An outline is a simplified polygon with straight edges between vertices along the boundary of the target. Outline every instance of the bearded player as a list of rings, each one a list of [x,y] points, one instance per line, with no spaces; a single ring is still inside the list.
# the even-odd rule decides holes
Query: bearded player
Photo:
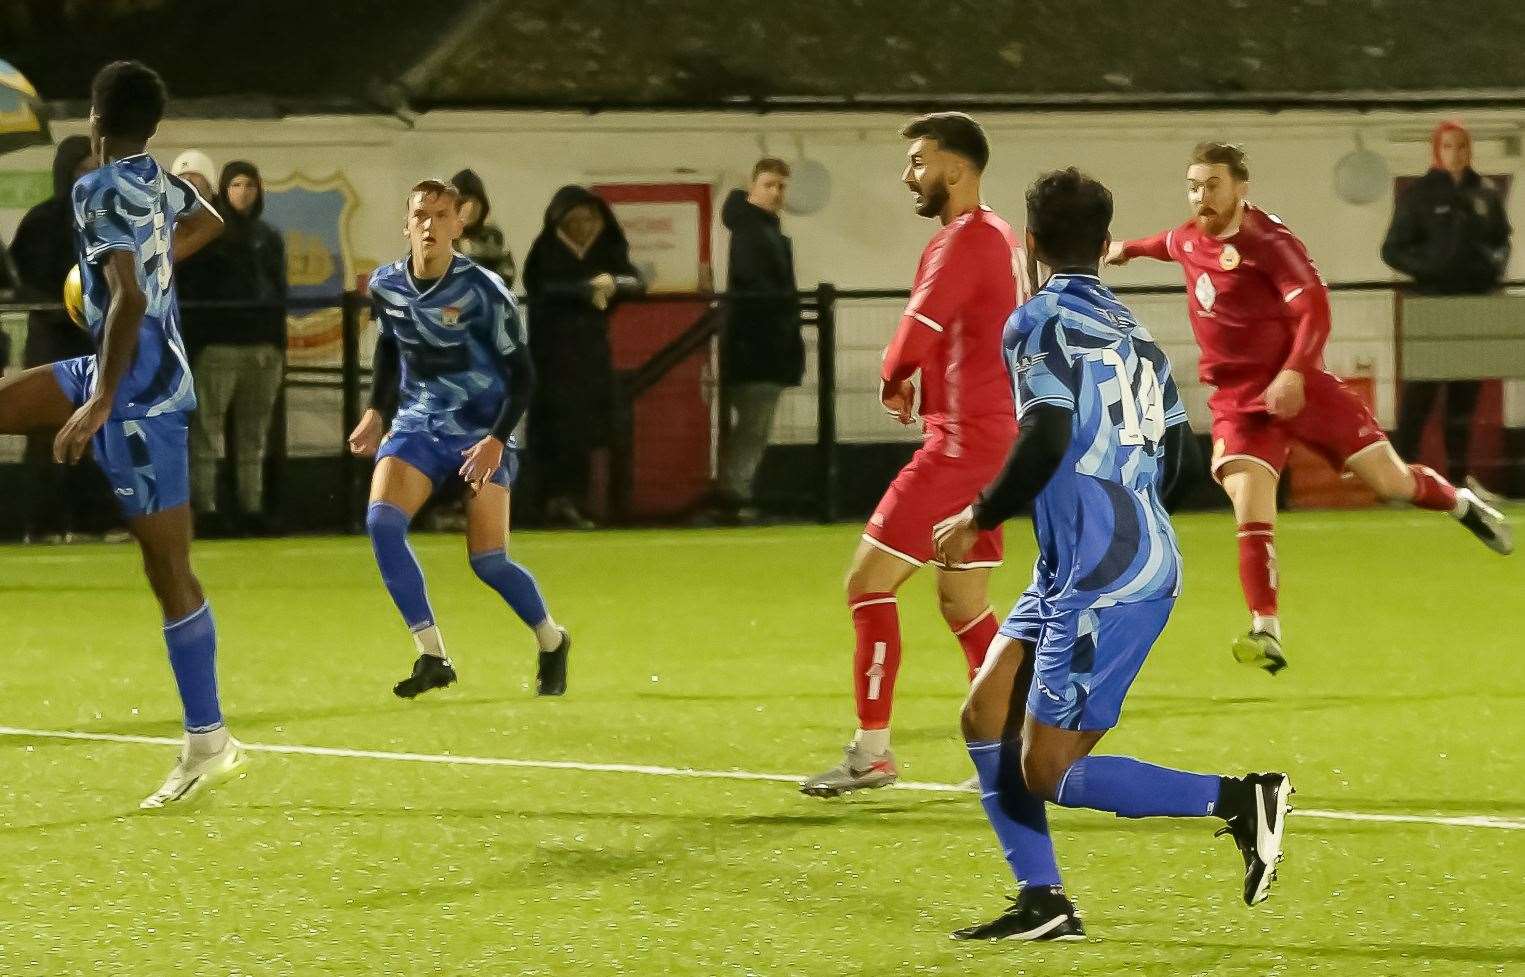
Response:
[[[1328,290],[1301,241],[1274,216],[1247,202],[1249,172],[1242,148],[1210,141],[1196,147],[1187,171],[1187,198],[1193,217],[1178,227],[1147,238],[1112,244],[1106,260],[1119,265],[1139,256],[1180,262],[1186,274],[1191,325],[1201,351],[1199,378],[1215,390],[1209,399],[1213,441],[1212,472],[1231,499],[1238,525],[1240,579],[1252,618],[1249,631],[1232,644],[1235,659],[1275,673],[1286,666],[1278,614],[1278,572],[1274,543],[1277,484],[1293,441],[1305,445],[1338,469],[1348,469],[1385,500],[1448,513],[1492,549],[1504,555],[1513,551],[1512,530],[1502,515],[1466,488],[1458,489],[1428,466],[1407,464],[1395,453],[1368,407],[1323,365],[1322,352],[1331,327]]]
[[[920,370],[924,444],[892,483],[870,519],[847,576],[846,591],[857,640],[852,669],[859,727],[841,763],[805,781],[800,788],[806,794],[826,797],[891,784],[899,774],[889,743],[892,700],[901,651],[896,592],[923,564],[934,563],[941,613],[963,650],[970,676],[977,671],[999,625],[988,604],[988,576],[1003,558],[1000,527],[982,533],[959,563],[935,563],[931,529],[957,512],[998,473],[1018,431],[1000,344],[1005,320],[1026,297],[1023,252],[1011,227],[981,202],[980,178],[989,157],[989,144],[980,125],[965,114],[950,112],[925,115],[906,126],[901,133],[910,143],[902,179],[915,196],[915,212],[943,225],[923,250],[910,300],[881,366],[881,402],[888,413],[907,426],[914,422],[915,389],[911,378]]]

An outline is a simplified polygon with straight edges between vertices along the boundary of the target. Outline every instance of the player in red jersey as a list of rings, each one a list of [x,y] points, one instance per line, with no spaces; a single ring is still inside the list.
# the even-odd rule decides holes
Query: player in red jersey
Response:
[[[1197,145],[1187,172],[1187,198],[1193,217],[1178,227],[1151,237],[1112,244],[1107,261],[1118,265],[1140,256],[1181,263],[1187,280],[1191,326],[1201,351],[1199,375],[1212,389],[1212,472],[1230,497],[1238,524],[1240,579],[1252,618],[1250,630],[1232,644],[1236,659],[1274,674],[1286,665],[1277,610],[1278,573],[1274,545],[1277,482],[1294,440],[1317,452],[1337,468],[1349,469],[1383,499],[1449,513],[1486,544],[1503,555],[1513,551],[1512,530],[1502,515],[1466,488],[1458,489],[1427,466],[1406,464],[1394,451],[1367,406],[1323,366],[1322,353],[1331,326],[1328,290],[1301,241],[1276,217],[1247,202],[1248,170],[1243,149],[1218,142]]]
[[[906,126],[900,134],[911,141],[902,179],[915,195],[915,212],[943,223],[921,255],[911,297],[881,366],[881,400],[887,412],[906,425],[915,422],[913,374],[920,373],[924,444],[891,484],[870,519],[847,576],[846,591],[857,640],[853,668],[859,727],[841,763],[802,783],[802,792],[819,797],[890,784],[899,776],[889,745],[889,723],[901,649],[896,592],[924,564],[934,561],[932,527],[958,511],[1000,472],[1018,427],[1002,352],[1002,329],[1011,312],[1026,298],[1025,261],[1017,236],[1005,222],[981,202],[980,180],[990,152],[982,127],[967,115],[950,112],[925,115]],[[1002,559],[1002,537],[999,529],[982,533],[962,564],[935,564],[941,613],[964,651],[970,676],[977,670],[1000,624],[988,605],[988,576]]]

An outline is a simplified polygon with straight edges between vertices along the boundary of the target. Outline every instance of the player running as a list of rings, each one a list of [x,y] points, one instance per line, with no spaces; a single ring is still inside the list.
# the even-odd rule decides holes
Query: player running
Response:
[[[141,550],[145,574],[163,615],[163,634],[182,706],[186,740],[179,760],[161,787],[141,802],[143,809],[186,804],[244,765],[247,754],[225,727],[217,689],[215,628],[210,608],[191,566],[187,423],[196,402],[182,336],[172,267],[221,233],[222,221],[188,183],[162,170],[145,149],[165,110],[168,92],[156,72],[136,61],[118,61],[101,68],[91,83],[90,131],[92,154],[102,165],[73,184],[71,196],[86,323],[98,353],[30,369],[0,381],[0,433],[19,434],[38,429],[59,429],[54,445],[54,460],[74,464],[91,452],[111,485],[130,532]]]
[[[1503,555],[1513,551],[1512,531],[1504,516],[1467,488],[1457,489],[1428,466],[1406,464],[1393,450],[1368,407],[1323,366],[1322,353],[1331,326],[1328,290],[1301,241],[1274,216],[1246,201],[1249,177],[1244,151],[1238,146],[1209,142],[1196,146],[1187,171],[1187,199],[1193,215],[1185,224],[1149,238],[1112,243],[1106,261],[1119,266],[1138,256],[1180,262],[1186,274],[1191,325],[1201,351],[1199,378],[1212,388],[1212,472],[1231,499],[1238,526],[1240,580],[1251,615],[1250,630],[1231,645],[1236,660],[1275,673],[1286,666],[1278,614],[1278,572],[1274,543],[1277,484],[1293,441],[1305,444],[1338,469],[1349,469],[1383,499],[1449,513],[1490,548]]]
[[[915,212],[944,224],[923,251],[908,305],[882,363],[881,402],[904,425],[914,421],[915,392],[911,377],[921,372],[924,443],[889,487],[867,525],[847,576],[846,591],[856,636],[853,675],[859,727],[841,763],[803,782],[805,794],[827,797],[892,783],[899,775],[889,742],[892,701],[901,652],[896,591],[924,564],[933,559],[931,528],[955,512],[997,472],[1016,435],[1016,423],[1000,355],[1001,325],[1025,296],[1025,260],[1012,228],[981,202],[980,180],[989,157],[989,144],[980,125],[964,113],[924,115],[901,130],[910,143],[902,179],[915,195]],[[1002,559],[1002,534],[997,527],[982,534],[966,558],[935,566],[942,615],[963,649],[970,676],[977,670],[998,626],[988,602],[988,576]]]
[[[370,405],[348,440],[352,453],[376,457],[366,523],[382,580],[412,634],[418,654],[411,676],[395,684],[394,694],[405,699],[454,683],[457,677],[427,597],[422,570],[406,538],[414,515],[446,481],[457,476],[466,484],[467,547],[471,568],[533,630],[539,649],[537,691],[541,696],[564,694],[570,637],[550,616],[535,578],[507,555],[511,486],[518,466],[513,431],[528,405],[534,378],[524,327],[514,296],[497,275],[452,250],[463,229],[458,189],[438,180],[424,180],[409,191],[405,229],[410,243],[410,256],[375,270],[368,283],[378,330]]]
[[[1007,322],[1003,342],[1022,432],[999,477],[971,507],[936,527],[938,557],[957,562],[988,532],[1031,502],[1039,554],[1033,581],[1006,620],[971,689],[961,717],[967,747],[978,773],[983,806],[1021,889],[1013,904],[994,921],[954,932],[954,939],[1079,940],[1085,928],[1063,889],[1046,818],[1045,802],[1109,812],[1121,817],[1221,817],[1242,853],[1246,869],[1242,898],[1252,905],[1265,899],[1280,856],[1291,782],[1281,772],[1233,778],[1164,769],[1130,757],[1090,755],[1100,740],[1118,722],[1124,697],[1167,621],[1181,585],[1181,558],[1161,496],[1190,433],[1166,355],[1096,275],[1107,246],[1113,198],[1101,184],[1072,168],[1043,175],[1028,189],[1026,247],[1052,276]]]

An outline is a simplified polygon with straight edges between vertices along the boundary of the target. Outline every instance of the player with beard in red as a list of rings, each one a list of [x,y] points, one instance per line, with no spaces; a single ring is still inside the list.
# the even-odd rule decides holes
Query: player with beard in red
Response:
[[[1138,256],[1181,263],[1186,276],[1191,327],[1201,351],[1199,379],[1214,390],[1208,402],[1212,417],[1212,472],[1230,498],[1238,524],[1240,581],[1252,616],[1250,630],[1231,645],[1236,660],[1276,673],[1286,665],[1278,613],[1278,572],[1274,543],[1277,483],[1293,442],[1300,443],[1363,480],[1381,499],[1449,513],[1493,550],[1505,555],[1513,550],[1512,530],[1503,516],[1467,488],[1458,489],[1429,467],[1405,463],[1394,451],[1366,404],[1324,367],[1322,354],[1330,329],[1329,291],[1301,241],[1275,216],[1246,201],[1250,177],[1243,149],[1234,145],[1206,141],[1196,147],[1186,174],[1189,221],[1149,238],[1113,243],[1106,260],[1119,266]]]
[[[1017,424],[1001,347],[1005,320],[1027,296],[1025,256],[1013,230],[981,201],[980,179],[989,157],[989,144],[980,125],[964,113],[946,112],[919,117],[901,130],[910,143],[902,179],[915,196],[915,211],[942,224],[921,255],[911,296],[881,367],[880,399],[887,412],[906,426],[914,422],[915,390],[911,377],[920,371],[924,444],[891,484],[867,524],[845,584],[856,636],[853,669],[859,728],[841,763],[803,782],[799,789],[808,795],[828,797],[893,783],[899,772],[889,746],[891,707],[901,648],[896,592],[924,563],[934,563],[941,613],[963,650],[971,678],[999,628],[988,601],[988,578],[1003,556],[1000,528],[982,533],[961,563],[934,562],[932,527],[960,511],[999,472],[1016,437]]]

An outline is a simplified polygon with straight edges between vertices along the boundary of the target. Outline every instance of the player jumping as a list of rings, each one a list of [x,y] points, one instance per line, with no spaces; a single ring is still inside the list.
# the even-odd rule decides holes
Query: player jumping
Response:
[[[1293,441],[1306,445],[1338,469],[1349,469],[1383,499],[1448,513],[1497,553],[1513,552],[1512,529],[1501,514],[1468,489],[1457,489],[1428,466],[1407,464],[1395,453],[1367,406],[1323,366],[1322,353],[1331,326],[1328,290],[1301,241],[1274,216],[1246,201],[1250,173],[1241,147],[1210,142],[1197,145],[1187,171],[1187,199],[1193,216],[1181,226],[1148,238],[1111,244],[1106,261],[1120,265],[1138,256],[1180,262],[1186,274],[1191,326],[1201,351],[1199,371],[1202,382],[1212,387],[1212,472],[1231,499],[1238,527],[1240,581],[1252,616],[1250,630],[1231,645],[1236,660],[1276,673],[1286,665],[1278,616],[1278,570],[1274,545],[1277,484]]]
[[[841,763],[803,782],[805,794],[827,797],[892,783],[899,775],[889,742],[889,723],[901,649],[896,591],[924,564],[933,559],[931,530],[937,522],[953,514],[997,472],[1016,435],[1016,423],[1000,355],[1000,333],[1005,320],[1025,296],[1024,258],[1012,228],[981,202],[980,180],[990,152],[983,128],[966,114],[950,112],[925,115],[906,126],[900,134],[911,141],[902,179],[915,195],[915,212],[944,224],[923,250],[909,302],[882,363],[881,402],[903,424],[912,424],[915,393],[911,378],[920,369],[925,442],[889,487],[867,525],[848,574],[845,589],[857,638],[853,669],[859,728]],[[1002,558],[1002,535],[998,527],[982,534],[966,558],[936,565],[940,610],[964,651],[970,677],[977,670],[998,626],[988,602],[988,579]]]
[[[453,244],[463,231],[458,189],[438,180],[424,180],[413,187],[407,199],[406,233],[411,255],[375,271],[368,282],[378,331],[370,406],[348,440],[354,454],[376,457],[366,524],[384,584],[412,634],[418,654],[411,676],[395,684],[394,694],[405,699],[452,684],[457,678],[428,600],[422,570],[406,538],[411,519],[436,490],[454,476],[465,482],[468,556],[473,571],[533,630],[539,647],[537,693],[563,695],[571,637],[551,618],[534,577],[507,555],[511,487],[518,463],[512,433],[527,407],[535,379],[524,328],[514,297],[499,276],[453,251]]]
[[[1003,341],[1021,423],[1021,436],[999,477],[971,507],[936,528],[939,558],[960,561],[980,536],[1031,503],[1039,554],[1032,583],[1008,617],[972,687],[962,715],[963,733],[978,774],[983,806],[1021,888],[1019,896],[998,919],[954,932],[955,939],[1079,940],[1085,936],[1081,920],[1064,892],[1046,819],[1045,803],[1111,812],[1120,817],[1216,817],[1224,820],[1245,861],[1243,899],[1252,905],[1265,899],[1280,856],[1291,785],[1285,773],[1253,774],[1237,779],[1162,768],[1130,757],[1090,755],[1100,740],[1118,722],[1124,697],[1165,625],[1180,589],[1182,560],[1160,495],[1190,433],[1166,355],[1096,275],[1107,246],[1113,199],[1104,186],[1073,168],[1044,175],[1027,191],[1027,248],[1053,277],[1009,319]]]
[[[90,123],[92,153],[102,165],[73,184],[71,197],[86,321],[98,354],[37,367],[0,381],[0,433],[19,434],[38,429],[59,429],[54,445],[54,460],[74,464],[90,453],[105,474],[142,555],[146,577],[162,610],[164,638],[182,705],[186,741],[178,762],[161,787],[140,803],[144,809],[188,803],[246,763],[246,753],[225,727],[217,690],[215,630],[211,610],[191,566],[187,423],[197,403],[182,338],[172,266],[220,234],[223,222],[188,183],[162,170],[145,149],[164,112],[168,94],[158,74],[139,62],[119,61],[102,68],[92,81]]]

